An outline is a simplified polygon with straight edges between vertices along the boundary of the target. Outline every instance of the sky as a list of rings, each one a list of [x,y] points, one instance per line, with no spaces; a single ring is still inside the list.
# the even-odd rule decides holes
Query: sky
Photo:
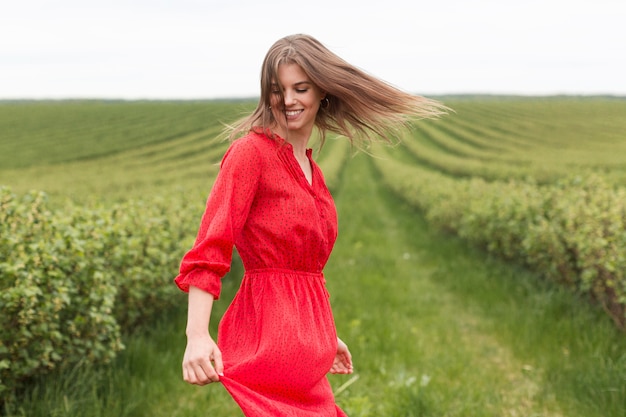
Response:
[[[622,0],[432,0],[427,2],[418,0],[325,0],[305,1],[267,0],[0,0],[0,99],[52,99],[75,98],[136,99],[204,99],[251,97],[258,96],[260,68],[267,49],[278,39],[294,33],[306,33],[315,37],[340,56],[360,68],[404,90],[421,95],[461,94],[510,94],[533,95],[572,94],[592,95],[597,94],[626,95],[626,3]]]

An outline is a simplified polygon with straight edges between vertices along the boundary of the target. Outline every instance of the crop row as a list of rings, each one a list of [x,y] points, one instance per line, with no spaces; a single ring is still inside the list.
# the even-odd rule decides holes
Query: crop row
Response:
[[[438,227],[451,232],[504,258],[529,266],[545,277],[563,284],[599,302],[620,328],[626,327],[626,189],[615,187],[599,175],[563,179],[549,185],[540,185],[534,182],[514,180],[488,182],[480,178],[455,178],[412,164],[406,164],[391,156],[388,150],[377,148],[377,153],[383,156],[374,160],[388,186],[404,199],[426,214],[427,219]]]
[[[317,161],[323,173],[328,188],[332,191],[338,188],[343,169],[346,165],[346,161],[349,156],[350,150],[350,145],[348,140],[344,137],[335,138],[328,138],[318,161]]]
[[[457,111],[440,121],[425,121],[418,124],[411,139],[421,148],[417,155],[420,161],[453,175],[482,176],[488,179],[532,177],[542,182],[549,182],[577,171],[585,172],[590,171],[602,172],[619,182],[626,178],[626,144],[623,133],[626,129],[626,100],[524,100],[520,99],[516,101],[453,101],[449,104]]]
[[[0,104],[0,129],[4,138],[0,143],[0,167],[5,168],[17,168],[35,165],[52,164],[84,159],[92,159],[147,145],[166,142],[174,138],[215,127],[222,127],[221,123],[231,122],[246,104],[213,102],[117,102],[80,101],[76,102],[26,102],[15,104]]]
[[[44,190],[54,202],[68,198],[76,202],[82,202],[94,200],[121,201],[147,195],[162,194],[171,190],[189,189],[191,184],[196,185],[196,189],[206,192],[217,169],[219,161],[228,143],[216,139],[219,129],[211,128],[202,131],[178,137],[167,142],[151,144],[93,160],[75,161],[50,166],[46,165],[0,171],[0,184],[10,184],[13,190],[19,194],[33,189]]]
[[[455,154],[450,148],[443,145],[449,136],[437,131],[432,131],[426,127],[420,127],[414,131],[410,137],[404,137],[403,146],[412,156],[416,164],[428,166],[435,170],[443,172],[453,176],[464,177],[478,176],[488,180],[497,180],[503,178],[516,178],[520,179],[532,177],[542,182],[551,182],[561,174],[550,166],[545,166],[532,161],[525,161],[521,159],[510,162],[501,157],[499,159],[493,158],[488,159],[488,155],[485,151],[482,157]]]
[[[193,228],[202,209],[202,199],[194,201],[181,194],[141,201],[132,200],[106,207],[98,206],[90,207],[70,204],[54,212],[48,205],[45,194],[33,192],[19,197],[5,187],[0,189],[0,337],[0,397],[8,395],[30,378],[59,367],[84,361],[96,363],[110,361],[123,346],[122,336],[153,316],[180,302],[172,278],[184,249],[193,235]]]

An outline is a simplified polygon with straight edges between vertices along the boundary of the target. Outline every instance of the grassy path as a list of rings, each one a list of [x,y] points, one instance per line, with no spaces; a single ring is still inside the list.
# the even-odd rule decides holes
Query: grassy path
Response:
[[[349,161],[336,196],[340,222],[340,239],[325,271],[340,335],[352,349],[356,373],[351,376],[330,376],[339,403],[351,417],[387,416],[508,417],[526,416],[623,417],[626,406],[626,338],[617,332],[601,313],[595,313],[566,293],[539,285],[531,275],[493,260],[455,240],[433,232],[422,219],[381,186],[369,156],[359,155]],[[180,362],[184,347],[185,313],[183,309],[162,319],[146,335],[138,335],[127,342],[127,349],[112,367],[96,371],[81,367],[56,379],[43,381],[10,416],[32,416],[155,417],[242,416],[221,386],[194,387],[181,382]],[[222,300],[217,303],[212,323],[214,336],[219,316],[236,290],[237,278],[226,278]],[[181,293],[181,307],[187,300]],[[242,273],[235,267],[234,276]]]
[[[337,201],[340,217],[340,241],[327,271],[340,333],[351,346],[359,379],[344,393],[338,395],[338,402],[354,415],[451,416],[562,416],[559,404],[541,394],[541,373],[534,370],[534,366],[519,359],[489,331],[489,320],[478,314],[436,280],[444,267],[459,280],[468,275],[485,273],[485,265],[470,252],[459,247],[450,247],[445,240],[432,235],[421,220],[379,186],[371,165],[363,155],[354,159],[345,174]]]
[[[340,238],[326,271],[339,331],[353,352],[358,379],[337,397],[338,402],[353,416],[618,416],[622,417],[626,408],[626,345],[623,335],[618,333],[603,315],[563,291],[540,285],[532,275],[495,261],[455,240],[432,232],[420,217],[381,187],[368,156],[359,155],[349,162],[337,196],[337,204],[340,215]]]

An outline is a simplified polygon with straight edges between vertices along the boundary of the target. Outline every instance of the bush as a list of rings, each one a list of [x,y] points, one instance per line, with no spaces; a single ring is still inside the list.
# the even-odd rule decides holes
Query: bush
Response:
[[[190,242],[181,242],[184,236],[193,236],[192,229],[196,222],[181,217],[181,213],[193,211],[180,209],[162,200],[120,203],[111,208],[77,206],[69,203],[63,210],[53,212],[47,206],[45,193],[32,192],[19,198],[7,188],[0,188],[0,349],[0,395],[7,395],[32,377],[62,366],[82,362],[107,363],[123,348],[121,333],[130,331],[141,322],[179,302],[178,291],[171,281],[183,252]]]
[[[546,277],[569,286],[582,294],[587,294],[600,303],[620,328],[626,329],[626,190],[616,187],[599,175],[564,179],[554,184],[541,186],[529,180],[487,182],[481,179],[456,179],[418,167],[406,165],[388,158],[380,158],[376,161],[386,183],[403,198],[424,212],[427,218],[439,228],[453,232],[497,255],[529,266]]]

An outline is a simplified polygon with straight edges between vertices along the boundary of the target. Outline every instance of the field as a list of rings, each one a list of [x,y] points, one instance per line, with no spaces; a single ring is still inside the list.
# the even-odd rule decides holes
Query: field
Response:
[[[624,335],[626,296],[626,139],[626,100],[603,98],[444,97],[454,112],[438,120],[420,121],[394,146],[374,145],[365,152],[353,152],[343,138],[332,138],[314,154],[336,199],[341,234],[325,272],[340,335],[352,349],[356,371],[353,376],[330,377],[339,404],[352,416],[524,416],[623,417],[626,409],[626,339]],[[156,102],[64,101],[0,103],[0,186],[7,186],[0,198],[0,288],[1,338],[0,353],[1,414],[8,416],[153,416],[242,415],[220,386],[192,387],[181,382],[180,362],[184,346],[185,298],[172,284],[178,261],[191,242],[221,157],[228,144],[218,139],[223,126],[253,108],[251,102]],[[236,260],[212,322],[212,332],[237,287],[241,267]],[[84,340],[77,347],[70,340]]]

